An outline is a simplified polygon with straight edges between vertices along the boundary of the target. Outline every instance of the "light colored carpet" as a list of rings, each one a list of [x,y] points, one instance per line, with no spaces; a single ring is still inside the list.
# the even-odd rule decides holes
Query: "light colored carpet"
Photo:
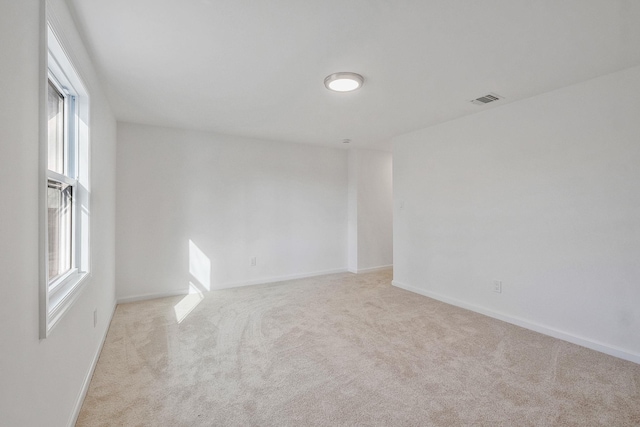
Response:
[[[300,426],[338,425],[433,426],[640,426],[640,366],[392,287],[390,271],[359,275],[341,274],[207,293],[189,314],[188,310],[201,299],[198,295],[167,298],[118,306],[77,424],[81,426]]]

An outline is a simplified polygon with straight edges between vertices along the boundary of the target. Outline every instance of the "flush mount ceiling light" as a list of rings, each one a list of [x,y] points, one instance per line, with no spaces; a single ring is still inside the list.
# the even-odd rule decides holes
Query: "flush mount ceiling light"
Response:
[[[325,78],[324,83],[327,88],[334,91],[341,92],[347,92],[355,90],[361,87],[364,81],[363,77],[357,73],[349,72],[339,72],[330,75]]]

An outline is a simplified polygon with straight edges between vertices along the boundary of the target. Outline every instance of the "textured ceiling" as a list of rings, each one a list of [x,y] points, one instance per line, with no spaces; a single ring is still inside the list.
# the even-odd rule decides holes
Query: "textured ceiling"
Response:
[[[117,118],[122,121],[201,130],[265,139],[340,146],[343,138],[351,138],[355,147],[389,149],[390,137],[640,64],[640,2],[633,0],[321,0],[279,0],[261,1],[235,0],[69,0],[106,87]],[[339,71],[353,71],[365,76],[364,88],[352,93],[331,93],[323,85],[324,76]],[[506,97],[493,105],[475,106],[468,101],[492,91]]]

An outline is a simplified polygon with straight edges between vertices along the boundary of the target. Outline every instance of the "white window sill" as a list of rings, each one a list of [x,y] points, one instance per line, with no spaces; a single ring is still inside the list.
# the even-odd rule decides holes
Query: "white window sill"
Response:
[[[47,316],[46,335],[41,338],[46,338],[57,323],[70,308],[77,299],[81,291],[86,283],[85,279],[89,276],[90,273],[74,271],[63,279],[60,283],[56,284],[49,297]]]

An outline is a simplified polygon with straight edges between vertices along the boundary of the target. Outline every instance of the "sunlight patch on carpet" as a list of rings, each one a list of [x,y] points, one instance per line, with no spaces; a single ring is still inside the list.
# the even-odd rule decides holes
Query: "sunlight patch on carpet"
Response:
[[[195,308],[204,298],[203,294],[194,284],[190,282],[189,287],[189,294],[187,295],[179,302],[174,306],[174,310],[176,318],[177,323],[181,323]]]

